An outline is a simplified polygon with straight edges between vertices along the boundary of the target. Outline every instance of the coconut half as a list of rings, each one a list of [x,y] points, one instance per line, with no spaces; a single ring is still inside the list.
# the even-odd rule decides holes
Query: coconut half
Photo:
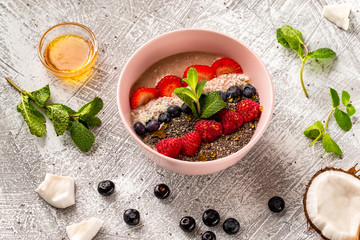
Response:
[[[355,170],[356,166],[346,171],[339,169],[327,167],[317,172],[310,181],[305,192],[303,200],[304,209],[307,220],[311,227],[319,233],[323,239],[340,240],[359,240],[360,228],[360,178],[356,175],[359,170]]]

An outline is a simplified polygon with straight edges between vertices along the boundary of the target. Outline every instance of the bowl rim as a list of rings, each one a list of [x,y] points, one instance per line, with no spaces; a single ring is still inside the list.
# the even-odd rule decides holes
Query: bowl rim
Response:
[[[242,153],[240,152],[248,152],[257,142],[262,136],[268,127],[270,123],[273,114],[275,102],[275,94],[272,79],[265,65],[258,55],[250,48],[242,42],[226,34],[216,31],[204,29],[196,28],[186,28],[168,32],[163,34],[148,41],[135,51],[128,59],[126,63],[123,68],[119,77],[117,88],[117,104],[119,113],[124,126],[130,135],[136,143],[150,152],[154,154],[158,157],[165,159],[171,163],[180,163],[184,165],[201,167],[200,166],[216,164],[221,161],[229,160],[233,157],[236,157]],[[120,85],[125,71],[133,58],[135,57],[147,47],[154,42],[169,35],[182,33],[183,32],[206,32],[214,34],[221,35],[225,37],[235,41],[242,45],[247,49],[259,60],[260,66],[264,69],[268,79],[270,80],[271,92],[271,108],[269,113],[265,118],[264,124],[260,131],[256,136],[252,136],[250,140],[246,145],[236,152],[227,156],[213,160],[209,161],[186,161],[179,159],[172,158],[161,154],[150,147],[142,141],[140,139],[135,133],[130,126],[127,125],[125,121],[125,117],[121,107],[120,98]]]

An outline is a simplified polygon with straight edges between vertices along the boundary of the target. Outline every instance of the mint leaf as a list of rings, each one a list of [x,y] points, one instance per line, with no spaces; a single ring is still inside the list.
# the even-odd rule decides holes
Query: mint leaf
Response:
[[[336,54],[332,49],[326,48],[320,48],[312,52],[309,52],[308,56],[312,58],[331,58],[335,56],[336,56]]]
[[[334,114],[334,118],[335,116],[336,121],[342,130],[343,129],[345,131],[349,131],[352,127],[352,123],[349,115],[346,113],[342,111],[337,108],[336,107]]]
[[[304,57],[304,49],[303,51],[302,46],[304,43],[302,38],[302,34],[299,30],[295,29],[288,25],[285,25],[281,27],[281,41],[285,40],[288,44],[300,57],[302,60]]]
[[[287,48],[291,48],[290,47],[289,43],[285,40],[283,36],[282,30],[280,27],[279,30],[278,28],[276,32],[277,36],[277,39],[280,44]]]
[[[80,150],[84,152],[88,152],[92,147],[93,144],[95,140],[95,138],[91,131],[82,124],[76,121],[74,121],[70,129],[70,135],[72,139],[76,145]]]
[[[192,113],[195,115],[193,116],[199,117],[198,113],[197,112],[196,108],[192,99],[192,98],[185,94],[181,91],[181,88],[178,88],[174,90],[174,93],[188,106],[189,106],[192,111]]]
[[[323,125],[320,121],[316,121],[315,123],[310,126],[304,131],[304,135],[309,138],[314,139],[318,137],[321,133],[323,129]]]
[[[99,118],[95,116],[90,116],[84,119],[81,119],[81,121],[83,121],[85,126],[88,128],[91,128],[96,126],[100,126],[102,122],[101,122],[100,118]]]
[[[21,113],[28,126],[31,133],[31,134],[35,135],[39,137],[43,137],[44,136],[46,132],[46,128],[45,124],[46,120],[43,114],[39,112],[36,108],[29,103],[29,98],[27,95],[21,94],[22,99],[21,103],[17,105],[17,111]]]
[[[185,81],[190,87],[190,88],[194,90],[195,91],[197,83],[198,83],[198,74],[195,68],[191,67],[188,70],[187,74],[187,78],[182,81]]]
[[[76,111],[65,105],[57,103],[53,103],[52,105],[51,103],[51,106],[55,106],[60,107],[67,111],[68,114],[71,115],[76,114]]]
[[[349,104],[350,100],[350,94],[346,91],[342,91],[342,102],[345,106]]]
[[[326,152],[332,152],[340,156],[342,155],[342,152],[340,148],[334,140],[332,139],[331,138],[328,133],[325,133],[323,137],[322,143],[324,148]]]
[[[44,107],[46,102],[49,98],[50,96],[50,92],[49,85],[46,85],[46,86],[38,90],[32,92],[26,91],[24,91],[25,94],[29,96],[30,99],[34,101],[36,105],[40,107]]]
[[[346,109],[347,112],[349,116],[351,116],[356,113],[356,111],[355,107],[351,104],[347,104]]]
[[[335,107],[339,106],[340,102],[339,96],[337,92],[337,91],[332,88],[330,88],[330,93],[332,101],[333,107]]]
[[[178,96],[179,93],[186,95],[192,99],[193,101],[197,101],[199,99],[190,89],[183,87],[179,87],[181,88],[176,88],[173,93],[174,93]]]
[[[201,116],[199,117],[203,118],[207,118],[211,116],[216,113],[222,109],[226,106],[226,104],[222,99],[220,95],[217,91],[214,91],[207,95],[201,103],[202,103],[201,110],[202,108]]]
[[[95,116],[103,107],[103,102],[101,98],[95,97],[94,99],[87,103],[78,110],[77,115],[79,115],[83,117],[91,116]]]
[[[205,79],[204,81],[197,82],[199,83],[197,85],[195,91],[198,99],[200,99],[202,92],[207,82]]]
[[[63,135],[65,131],[66,131],[68,127],[70,122],[70,118],[68,113],[66,109],[62,106],[58,104],[51,104],[46,107],[46,113],[50,120],[51,119],[52,120],[56,134],[59,136],[59,135]]]

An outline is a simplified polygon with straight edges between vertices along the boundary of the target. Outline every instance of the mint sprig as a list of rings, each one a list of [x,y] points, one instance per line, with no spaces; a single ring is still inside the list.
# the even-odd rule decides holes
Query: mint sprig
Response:
[[[325,128],[320,121],[317,121],[310,126],[304,131],[304,135],[309,138],[314,139],[314,141],[308,146],[312,146],[316,142],[322,137],[322,143],[324,148],[326,152],[332,152],[340,156],[342,155],[342,151],[335,141],[331,138],[327,132],[326,132],[330,118],[333,113],[336,121],[340,128],[345,131],[349,131],[352,127],[351,117],[356,111],[355,107],[351,105],[350,100],[350,95],[347,91],[342,91],[342,95],[341,100],[343,105],[340,105],[340,99],[338,94],[336,90],[330,88],[330,93],[333,107],[330,112],[325,122]],[[339,109],[343,107],[347,108],[345,112]]]
[[[32,92],[23,90],[14,83],[10,78],[5,78],[9,83],[21,93],[22,101],[17,107],[17,111],[21,113],[29,127],[30,133],[42,138],[46,132],[46,124],[45,126],[46,119],[42,113],[29,102],[32,101],[39,107],[44,109],[49,119],[52,120],[55,131],[58,136],[64,134],[66,130],[69,130],[71,138],[79,149],[84,152],[88,152],[92,148],[95,138],[89,129],[89,128],[101,125],[101,120],[95,116],[103,107],[103,102],[100,98],[96,97],[92,100],[80,108],[77,112],[65,105],[57,103],[46,105],[46,101],[50,98],[50,89],[48,85],[38,90]]]
[[[335,57],[336,53],[332,50],[328,48],[320,48],[312,52],[309,52],[308,48],[303,41],[302,34],[299,30],[295,29],[288,25],[284,25],[276,31],[277,39],[280,44],[287,48],[290,48],[296,52],[299,56],[301,60],[300,77],[301,85],[307,99],[309,96],[306,90],[303,79],[303,72],[304,66],[307,60],[311,58],[318,59],[322,59]]]
[[[191,67],[187,73],[187,78],[182,80],[189,85],[190,89],[185,87],[175,88],[174,92],[186,105],[190,107],[194,116],[202,118],[208,118],[215,114],[226,106],[226,103],[222,99],[219,93],[215,91],[209,94],[200,102],[200,98],[207,81],[198,81],[198,74],[195,68]]]

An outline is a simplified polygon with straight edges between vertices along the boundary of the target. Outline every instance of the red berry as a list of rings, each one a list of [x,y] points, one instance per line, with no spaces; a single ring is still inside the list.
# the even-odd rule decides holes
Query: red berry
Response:
[[[230,110],[226,110],[224,109],[218,112],[218,121],[221,122],[221,123],[223,127],[223,133],[226,134],[230,134],[238,130],[241,125],[242,127],[243,121],[243,117],[238,113]]]
[[[176,158],[179,154],[181,150],[182,146],[182,142],[180,138],[174,137],[170,137],[172,138],[167,138],[160,141],[156,144],[156,148],[158,152],[169,157],[171,157]]]
[[[221,123],[218,122],[213,120],[201,120],[197,122],[195,126],[195,131],[197,131],[200,135],[203,141],[209,143],[207,142],[212,142],[218,138],[222,133],[222,127]]]
[[[213,69],[210,67],[206,65],[193,65],[189,67],[184,71],[183,78],[187,78],[187,73],[189,68],[193,67],[197,70],[198,76],[198,81],[210,80],[216,77],[216,75]],[[183,82],[183,84],[185,87],[189,85],[185,82]]]
[[[182,80],[180,77],[173,75],[168,75],[164,77],[157,83],[156,89],[159,91],[161,97],[168,96],[166,97],[170,97],[175,89],[179,87],[182,87]]]
[[[211,67],[213,69],[217,76],[230,73],[243,73],[243,71],[241,67],[237,62],[230,58],[221,58],[214,62]]]
[[[260,116],[261,112],[259,104],[258,104],[255,102],[248,99],[246,99],[240,101],[237,106],[237,112],[243,117],[244,123],[254,120]]]
[[[181,155],[182,154],[188,156],[194,156],[197,152],[201,144],[201,137],[199,133],[195,131],[193,131],[186,134],[181,137],[182,143]]]
[[[130,105],[131,109],[133,109],[137,107],[145,104],[149,102],[151,99],[160,97],[159,96],[159,92],[154,88],[141,87],[136,89],[130,98]]]

